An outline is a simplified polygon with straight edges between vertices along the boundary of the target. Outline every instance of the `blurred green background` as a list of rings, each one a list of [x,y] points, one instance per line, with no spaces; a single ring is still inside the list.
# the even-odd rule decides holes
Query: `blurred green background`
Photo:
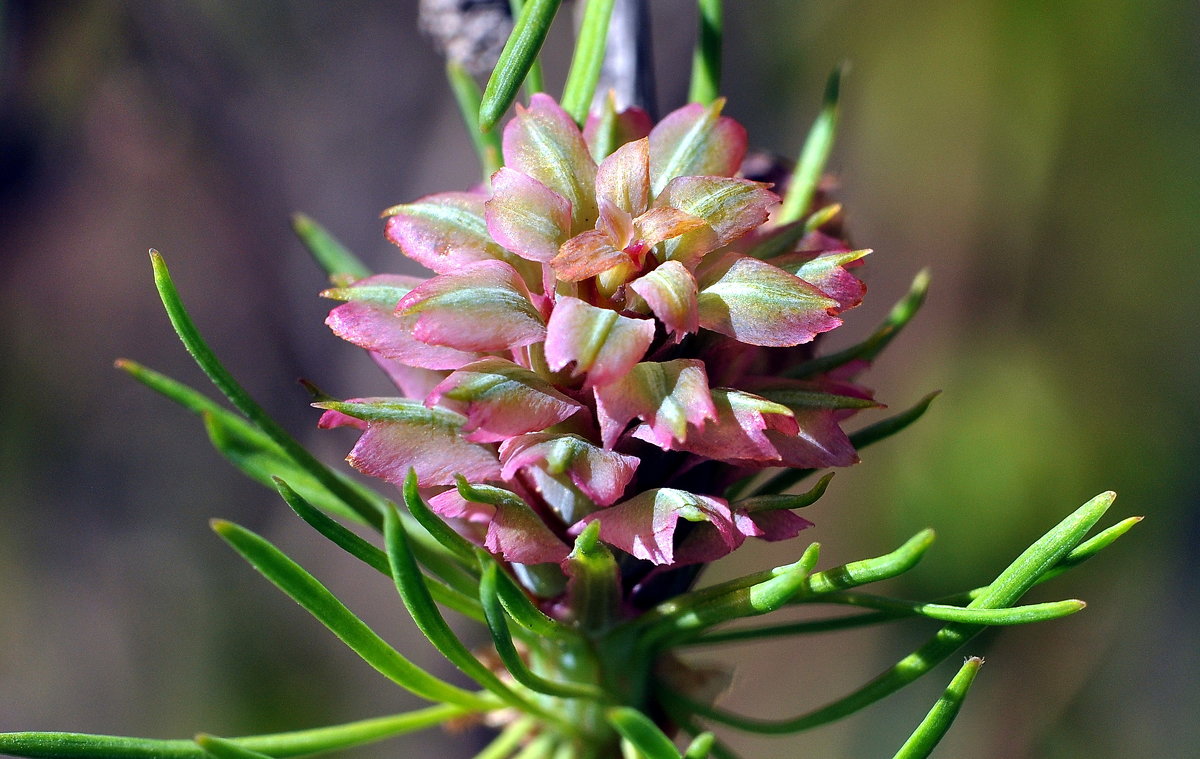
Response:
[[[0,517],[0,730],[59,729],[178,738],[202,730],[227,735],[316,725],[415,707],[251,571],[207,530],[208,517],[232,518],[275,539],[421,663],[448,672],[413,631],[387,582],[326,547],[267,492],[240,479],[208,446],[197,422],[110,368],[125,355],[200,385],[155,301],[145,249],[162,250],[201,328],[254,395],[332,462],[344,455],[354,436],[317,433],[299,376],[342,396],[386,390],[369,361],[323,328],[322,277],[289,234],[288,213],[303,209],[324,223],[379,270],[411,271],[381,235],[380,209],[431,192],[465,187],[477,178],[467,140],[442,80],[441,60],[416,30],[416,2],[150,0],[8,1],[3,13],[3,99],[0,103]],[[945,393],[910,432],[870,450],[810,512],[826,565],[884,551],[925,525],[937,528],[940,541],[897,593],[932,596],[985,582],[1047,526],[1100,490],[1119,491],[1110,520],[1143,513],[1150,518],[1098,560],[1036,591],[1037,600],[1081,596],[1092,606],[1068,620],[985,635],[965,650],[989,660],[940,756],[994,759],[1200,756],[1200,630],[1195,579],[1198,567],[1197,239],[1200,233],[1200,5],[1176,0],[762,1],[728,4],[725,93],[756,146],[794,155],[815,112],[825,74],[846,59],[842,126],[833,161],[855,242],[873,248],[868,297],[833,344],[864,336],[923,266],[935,275],[928,306],[868,376],[883,401],[902,409],[933,388]],[[725,704],[766,716],[789,716],[846,691],[909,651],[929,630],[919,626],[715,649],[699,657],[740,667]],[[905,693],[837,725],[786,739],[733,738],[750,756],[889,757],[954,673],[949,663]],[[661,109],[683,102],[694,21],[690,1],[653,0]],[[363,758],[427,752],[468,757],[484,735],[432,733],[354,752]],[[717,576],[793,557],[797,545],[775,545],[713,572]],[[562,80],[567,42],[562,28],[546,53],[551,83]]]

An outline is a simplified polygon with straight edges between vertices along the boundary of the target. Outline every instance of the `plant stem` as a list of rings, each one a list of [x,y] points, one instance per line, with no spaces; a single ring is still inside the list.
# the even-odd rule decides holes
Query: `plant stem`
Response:
[[[597,87],[604,58],[614,0],[587,0],[575,48],[560,105],[581,127],[585,122]]]
[[[694,49],[691,79],[688,98],[690,102],[709,104],[719,96],[722,54],[723,23],[722,18],[723,5],[722,0],[698,0],[699,22],[698,38]]]

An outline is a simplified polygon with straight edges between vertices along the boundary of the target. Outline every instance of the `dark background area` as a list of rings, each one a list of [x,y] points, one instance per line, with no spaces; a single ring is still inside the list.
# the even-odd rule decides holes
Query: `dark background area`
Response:
[[[311,726],[414,708],[420,702],[390,686],[242,562],[207,529],[208,517],[231,518],[275,540],[418,662],[449,672],[413,630],[389,583],[322,543],[270,493],[243,479],[211,451],[197,421],[110,367],[123,355],[203,387],[163,315],[152,286],[146,248],[161,249],[204,334],[258,400],[331,462],[346,454],[353,435],[318,432],[298,376],[345,397],[385,390],[370,361],[324,328],[323,278],[289,233],[289,213],[301,209],[321,221],[377,270],[417,273],[383,237],[379,210],[427,193],[469,186],[478,173],[434,51],[415,29],[416,2],[26,0],[1,4],[0,180],[0,730],[67,730],[184,738],[200,730],[229,735]],[[1195,756],[1200,750],[1200,637],[1197,622],[1197,301],[1200,218],[1200,10],[1191,2],[1120,0],[728,3],[725,92],[756,146],[794,155],[816,111],[825,74],[846,59],[842,125],[833,161],[855,242],[870,248],[868,304],[850,314],[834,345],[865,336],[922,266],[934,271],[928,306],[868,376],[880,399],[900,410],[933,388],[945,393],[910,432],[869,450],[810,512],[826,565],[883,552],[926,525],[938,529],[938,544],[896,593],[925,598],[986,582],[1046,527],[1102,489],[1120,493],[1108,521],[1143,513],[1148,520],[1089,565],[1035,591],[1036,601],[1081,596],[1090,608],[1058,623],[989,633],[964,650],[989,659],[940,756],[1014,759]],[[699,651],[696,658],[739,667],[726,705],[767,717],[786,717],[842,694],[908,652],[932,629],[919,625]],[[791,738],[733,740],[751,756],[889,757],[953,675],[949,663],[907,691],[840,724]],[[654,0],[661,110],[683,103],[694,23],[692,2]],[[433,732],[354,752],[365,758],[431,751],[467,757],[478,739]],[[714,577],[794,559],[799,544],[744,550]],[[552,92],[562,81],[570,34],[562,18],[545,57]]]

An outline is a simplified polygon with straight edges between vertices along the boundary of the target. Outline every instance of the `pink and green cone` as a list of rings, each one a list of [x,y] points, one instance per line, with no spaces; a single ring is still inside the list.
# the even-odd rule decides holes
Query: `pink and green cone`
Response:
[[[859,304],[865,288],[851,270],[867,251],[853,251],[834,234],[815,230],[771,261],[754,257],[755,243],[776,233],[779,198],[768,185],[738,175],[748,147],[744,128],[721,113],[723,102],[682,107],[654,125],[636,108],[615,115],[623,143],[599,157],[594,122],[582,131],[551,97],[537,93],[503,130],[504,166],[492,176],[490,189],[436,194],[388,210],[387,236],[409,257],[437,273],[428,280],[380,274],[325,292],[342,301],[326,322],[337,335],[372,352],[405,396],[322,403],[322,427],[352,425],[365,431],[348,459],[358,470],[400,486],[411,468],[433,510],[506,563],[570,565],[565,561],[576,535],[596,521],[601,541],[646,565],[626,572],[626,601],[637,599],[638,581],[674,568],[721,558],[751,537],[775,541],[794,537],[812,524],[789,510],[755,510],[725,495],[732,484],[763,469],[842,467],[859,460],[841,424],[849,414],[870,404],[870,393],[844,376],[781,380],[780,371],[811,358],[813,340],[841,324],[840,313]],[[501,493],[494,503],[472,503],[454,478]]]

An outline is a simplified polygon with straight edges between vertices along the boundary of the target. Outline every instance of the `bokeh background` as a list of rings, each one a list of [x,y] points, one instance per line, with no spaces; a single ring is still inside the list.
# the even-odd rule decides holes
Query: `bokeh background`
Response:
[[[146,248],[160,248],[204,333],[254,395],[331,462],[343,456],[354,436],[317,432],[299,376],[343,396],[384,390],[369,361],[323,328],[322,277],[288,232],[291,211],[310,212],[377,269],[401,270],[401,255],[382,239],[381,208],[476,181],[471,152],[442,78],[441,60],[416,29],[416,0],[316,2],[181,0],[2,2],[0,182],[0,730],[58,729],[181,738],[201,729],[226,736],[322,724],[414,708],[418,700],[396,691],[233,555],[207,528],[208,517],[233,518],[278,542],[421,663],[448,672],[403,616],[389,583],[327,547],[268,492],[243,480],[209,449],[197,421],[110,368],[123,355],[199,385],[203,381],[173,337],[153,292]],[[967,649],[989,660],[940,756],[1007,759],[1200,756],[1198,557],[1197,242],[1200,232],[1200,6],[1183,0],[767,1],[728,4],[725,93],[757,146],[794,155],[816,110],[825,74],[846,59],[842,128],[833,161],[856,242],[871,248],[868,304],[852,314],[834,344],[865,336],[921,266],[935,275],[928,306],[869,376],[883,401],[902,409],[933,388],[945,392],[916,428],[868,451],[863,464],[841,474],[811,515],[828,564],[883,552],[925,525],[937,528],[940,541],[897,593],[931,596],[986,582],[1034,537],[1097,491],[1119,491],[1111,519],[1146,513],[1144,524],[1088,566],[1038,590],[1036,598],[1085,597],[1092,606],[1069,620],[982,636]],[[906,653],[932,629],[919,625],[714,649],[699,658],[740,667],[726,705],[766,716],[786,717],[843,693]],[[786,739],[733,738],[748,756],[889,757],[953,674],[949,663],[905,692],[840,724]],[[684,98],[695,11],[686,0],[653,0],[660,108],[668,111]],[[356,751],[353,756],[469,756],[485,735],[434,732]],[[792,558],[799,546],[785,544],[717,568],[712,577]],[[561,80],[569,34],[562,22],[546,56],[551,84]]]

